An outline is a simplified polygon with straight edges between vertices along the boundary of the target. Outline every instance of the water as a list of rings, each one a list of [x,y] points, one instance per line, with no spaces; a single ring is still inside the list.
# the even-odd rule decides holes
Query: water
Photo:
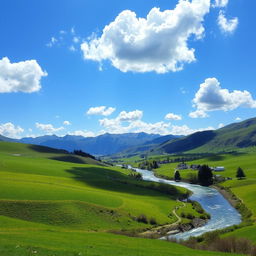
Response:
[[[181,182],[171,181],[156,177],[153,172],[146,170],[136,169],[137,172],[141,173],[144,180],[160,182],[177,186],[186,188],[193,192],[192,196],[190,196],[190,199],[199,202],[203,209],[211,215],[211,219],[202,227],[196,228],[189,231],[179,233],[175,235],[171,235],[170,237],[185,240],[192,236],[198,236],[203,234],[207,232],[225,228],[233,225],[241,223],[241,215],[230,204],[216,189],[208,187]]]

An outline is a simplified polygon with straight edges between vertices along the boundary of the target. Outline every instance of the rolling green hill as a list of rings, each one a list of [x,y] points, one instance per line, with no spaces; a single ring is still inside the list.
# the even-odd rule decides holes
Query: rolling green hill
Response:
[[[173,153],[188,152],[195,153],[218,152],[226,152],[248,147],[256,146],[256,118],[252,118],[239,123],[235,123],[214,131],[208,131],[198,132],[188,136],[179,139],[168,141],[162,144],[153,151],[157,152]]]
[[[8,142],[0,142],[0,255],[6,256],[44,255],[121,255],[125,256],[132,255],[220,255],[215,253],[195,251],[179,245],[163,241],[129,237],[117,235],[110,232],[114,230],[118,232],[142,230],[152,226],[150,223],[140,222],[138,217],[144,214],[149,222],[153,218],[159,224],[171,223],[176,221],[176,217],[172,214],[172,210],[181,203],[176,201],[177,196],[181,196],[188,192],[184,189],[178,189],[172,186],[171,193],[162,192],[155,183],[139,181],[129,176],[130,171],[115,167],[107,167],[91,158],[84,158],[68,154],[66,151],[44,147]]]

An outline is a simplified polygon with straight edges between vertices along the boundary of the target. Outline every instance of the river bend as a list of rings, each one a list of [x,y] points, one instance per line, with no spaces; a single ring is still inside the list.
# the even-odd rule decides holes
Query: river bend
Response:
[[[211,219],[203,226],[198,228],[193,229],[189,231],[179,233],[175,235],[169,236],[172,237],[185,240],[192,236],[198,236],[204,233],[231,226],[237,224],[241,223],[241,216],[236,209],[231,206],[230,204],[216,189],[208,187],[181,182],[177,182],[164,179],[156,177],[152,171],[145,170],[139,169],[134,169],[138,172],[142,174],[143,180],[158,182],[169,184],[185,188],[193,192],[189,199],[199,202],[203,209],[211,215]]]

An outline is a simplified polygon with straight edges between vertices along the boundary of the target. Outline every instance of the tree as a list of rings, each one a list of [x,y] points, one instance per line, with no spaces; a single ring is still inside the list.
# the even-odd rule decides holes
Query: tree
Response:
[[[247,177],[246,176],[242,168],[238,167],[236,175],[237,178],[240,179]]]
[[[152,163],[152,168],[155,169],[159,168],[158,163],[154,160]]]
[[[177,170],[176,169],[174,176],[174,180],[176,181],[180,181],[181,179],[180,172]]]
[[[209,167],[208,165],[203,165],[199,168],[198,175],[198,180],[199,184],[204,186],[208,186],[213,184],[213,176],[212,171]]]

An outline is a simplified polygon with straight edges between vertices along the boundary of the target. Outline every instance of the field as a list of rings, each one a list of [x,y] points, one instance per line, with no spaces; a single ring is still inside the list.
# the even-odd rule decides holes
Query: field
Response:
[[[256,217],[256,206],[255,202],[256,180],[256,155],[255,150],[251,150],[242,152],[229,154],[218,154],[211,156],[192,161],[186,162],[189,164],[206,164],[213,167],[220,166],[224,166],[226,171],[220,172],[213,173],[225,177],[229,177],[233,179],[221,183],[221,185],[231,190],[252,212],[252,218],[255,223]],[[256,242],[256,226],[255,225],[239,229],[234,232],[227,234],[230,235],[236,235],[242,237],[246,237],[251,239]],[[162,175],[173,179],[174,170],[178,163],[172,163],[168,164],[160,165],[162,166],[154,171],[159,175]],[[181,177],[188,180],[191,174],[197,175],[197,171],[188,169],[190,170],[180,170]],[[236,172],[238,167],[241,167],[244,171],[246,175],[246,178],[240,180],[236,178]]]
[[[15,143],[0,142],[0,255],[75,255],[161,255],[168,253],[168,255],[216,255],[213,253],[194,251],[182,246],[164,241],[135,238],[114,234],[109,231],[122,232],[135,232],[151,227],[152,224],[138,221],[138,216],[145,215],[148,223],[152,218],[159,224],[171,223],[177,220],[171,211],[181,203],[176,201],[176,197],[188,193],[183,189],[172,189],[172,195],[159,191],[157,184],[137,180],[129,176],[130,171],[115,167],[108,167],[101,163],[89,158],[84,158],[48,148]],[[185,211],[193,212],[189,205]]]

